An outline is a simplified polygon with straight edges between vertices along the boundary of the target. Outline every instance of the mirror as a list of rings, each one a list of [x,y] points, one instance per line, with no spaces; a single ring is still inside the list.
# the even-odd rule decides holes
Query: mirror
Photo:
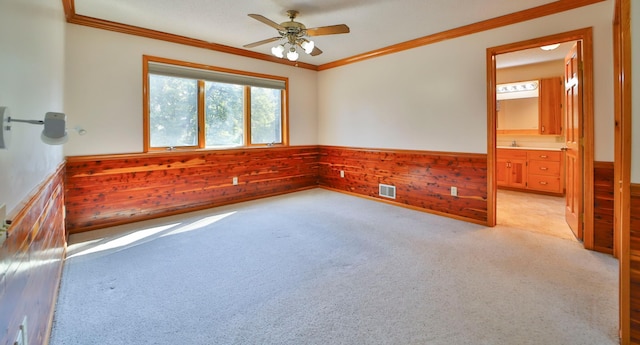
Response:
[[[496,109],[497,111],[497,130],[501,130],[514,131],[512,130],[523,131],[521,130],[538,132],[539,119],[538,102],[538,97],[534,98],[522,98],[516,99],[498,100]]]
[[[498,84],[496,88],[496,98],[497,102],[496,107],[497,115],[496,113],[497,129],[498,133],[527,134],[537,134],[539,126],[539,80],[531,80],[527,81],[514,82],[503,84]]]

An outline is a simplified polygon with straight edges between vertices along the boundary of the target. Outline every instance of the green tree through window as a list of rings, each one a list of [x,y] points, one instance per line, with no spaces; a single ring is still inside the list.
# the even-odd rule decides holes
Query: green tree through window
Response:
[[[144,62],[147,67],[147,78],[144,82],[146,108],[145,115],[145,150],[222,148],[261,145],[267,146],[288,144],[288,133],[285,109],[287,78],[275,77],[157,58],[144,57]]]
[[[281,142],[281,110],[282,106],[281,101],[281,94],[280,90],[271,89],[265,88],[251,87],[251,141],[254,143],[260,143],[264,144],[277,143]]]
[[[229,146],[242,146],[244,141],[243,139],[244,125],[244,90],[243,86],[230,84],[211,82],[205,82],[205,119],[206,147]]]
[[[150,75],[149,79],[150,99],[149,103],[151,143],[152,147],[165,147],[196,146],[198,141],[197,132],[198,125],[197,112],[197,93],[198,89],[196,80],[178,78],[156,75]]]

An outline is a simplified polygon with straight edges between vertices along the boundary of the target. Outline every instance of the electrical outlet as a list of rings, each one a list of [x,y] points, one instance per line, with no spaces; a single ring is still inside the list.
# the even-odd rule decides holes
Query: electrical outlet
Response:
[[[457,187],[452,186],[451,189],[451,195],[454,196],[458,196],[458,192]]]
[[[340,170],[340,177],[342,178],[346,177],[345,176],[344,170]]]
[[[238,177],[233,177],[232,182],[233,185],[238,185]]]

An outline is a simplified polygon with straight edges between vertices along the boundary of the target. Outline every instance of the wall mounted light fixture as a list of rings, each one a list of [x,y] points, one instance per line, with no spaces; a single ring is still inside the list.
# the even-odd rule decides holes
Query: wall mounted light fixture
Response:
[[[496,88],[496,98],[499,100],[509,99],[538,97],[539,92],[538,87],[538,80],[530,80],[532,81],[513,82],[515,83],[498,84]]]
[[[9,107],[0,107],[0,123],[2,127],[0,131],[0,148],[7,148],[10,140],[11,126],[12,122],[25,123],[45,126],[41,134],[41,140],[45,143],[51,145],[60,145],[66,143],[68,140],[68,136],[66,128],[66,116],[64,113],[52,112],[46,112],[44,120],[25,120],[12,118],[9,114]],[[81,135],[85,134],[87,131],[79,127],[75,127],[76,131]]]

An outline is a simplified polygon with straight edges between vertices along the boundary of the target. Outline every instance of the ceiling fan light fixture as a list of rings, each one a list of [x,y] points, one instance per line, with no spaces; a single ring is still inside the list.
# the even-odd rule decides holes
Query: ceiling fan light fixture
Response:
[[[283,58],[284,56],[283,54],[285,49],[283,45],[279,45],[272,47],[271,51],[273,55],[279,58]]]
[[[296,52],[295,48],[292,47],[288,53],[287,54],[287,59],[290,61],[295,61],[299,58],[299,54]]]
[[[539,47],[543,50],[548,51],[549,51],[557,49],[560,45],[559,43],[557,44],[553,44]]]
[[[310,54],[314,49],[315,45],[313,41],[308,41],[306,40],[302,42],[301,47],[304,49],[305,53]]]
[[[299,12],[295,10],[288,10],[287,14],[290,20],[279,24],[259,14],[248,14],[248,16],[277,30],[279,36],[269,38],[248,44],[242,46],[245,48],[254,48],[261,45],[281,40],[282,43],[278,46],[272,48],[270,53],[279,58],[283,58],[284,53],[288,45],[291,46],[287,53],[287,58],[291,61],[295,61],[300,57],[294,46],[300,46],[308,55],[315,56],[322,54],[322,50],[315,46],[314,42],[307,39],[309,37],[350,33],[349,27],[344,24],[308,28],[303,24],[294,20]]]

